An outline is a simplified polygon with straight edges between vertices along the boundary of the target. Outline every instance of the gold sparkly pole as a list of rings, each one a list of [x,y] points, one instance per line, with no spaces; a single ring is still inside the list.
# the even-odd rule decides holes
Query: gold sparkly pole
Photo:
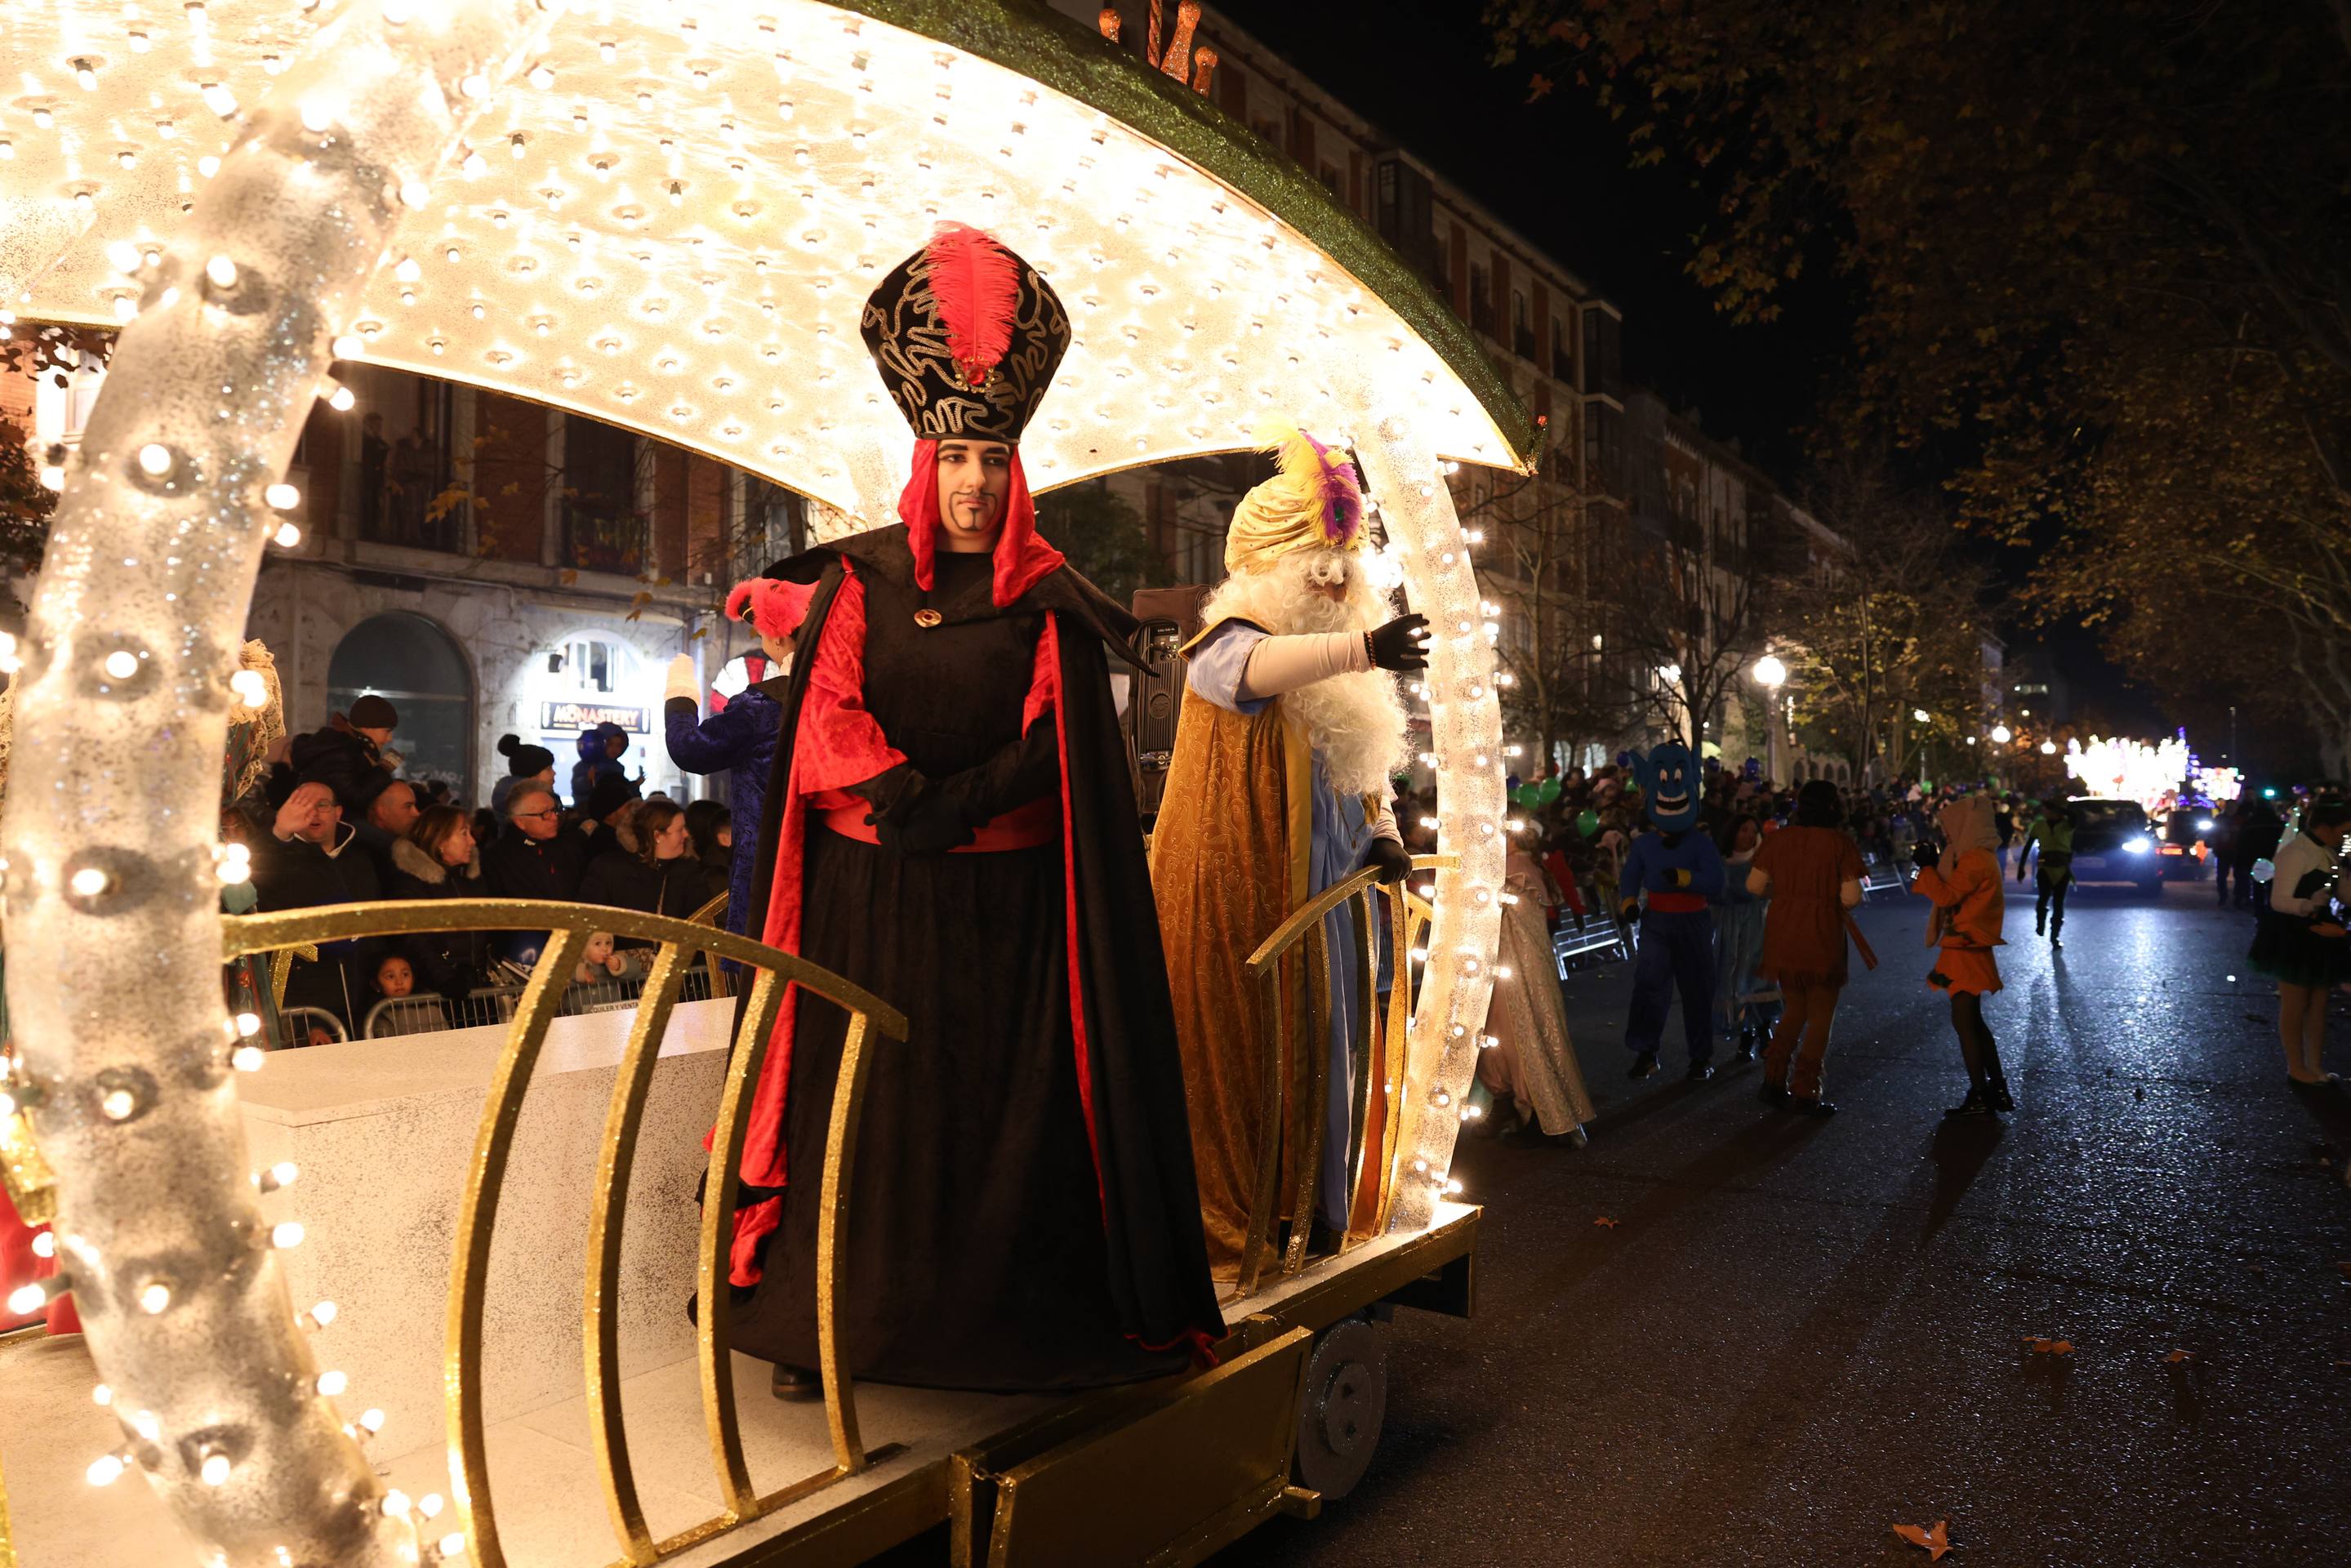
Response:
[[[92,1455],[91,1481],[142,1471],[211,1563],[228,1568],[405,1568],[420,1556],[405,1499],[386,1496],[331,1401],[342,1380],[314,1359],[292,1313],[274,1249],[298,1241],[298,1228],[266,1226],[258,1208],[231,1073],[236,1030],[222,1005],[217,788],[244,620],[266,542],[279,527],[270,501],[330,359],[361,351],[335,335],[394,235],[481,109],[540,44],[554,10],[533,0],[354,0],[255,109],[161,257],[139,270],[142,291],[67,476],[22,650],[10,795],[0,831],[9,942],[7,1002],[23,1062],[18,1090],[57,1182],[60,1289],[72,1290],[123,1438],[114,1454]]]

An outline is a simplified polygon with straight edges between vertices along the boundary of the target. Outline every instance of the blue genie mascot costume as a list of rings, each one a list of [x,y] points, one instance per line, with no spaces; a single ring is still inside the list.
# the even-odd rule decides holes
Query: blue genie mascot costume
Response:
[[[1627,1076],[1639,1081],[1658,1071],[1658,1053],[1672,991],[1679,988],[1688,1058],[1687,1078],[1696,1082],[1709,1079],[1715,965],[1708,900],[1721,896],[1726,873],[1712,835],[1697,831],[1696,763],[1686,745],[1672,741],[1630,758],[1655,830],[1634,840],[1620,873],[1620,915],[1629,923],[1639,907],[1640,928],[1625,1043],[1636,1055]]]

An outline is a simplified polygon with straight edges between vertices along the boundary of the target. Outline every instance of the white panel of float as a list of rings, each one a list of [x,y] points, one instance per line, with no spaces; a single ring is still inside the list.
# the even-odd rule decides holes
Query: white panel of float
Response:
[[[488,1083],[508,1032],[498,1025],[278,1052],[240,1084],[240,1101],[256,1169],[292,1160],[299,1179],[263,1201],[269,1220],[301,1222],[306,1243],[282,1255],[296,1307],[333,1301],[336,1317],[312,1342],[321,1367],[346,1373],[350,1389],[339,1401],[347,1420],[373,1406],[388,1417],[378,1444],[400,1452],[442,1431],[446,1299],[457,1218]],[[633,1009],[555,1019],[521,1111],[496,1225],[486,1320],[484,1416],[492,1424],[583,1395],[581,1311],[590,1196],[610,1097]],[[735,1003],[721,998],[677,1006],[663,1040],[632,1170],[622,1251],[621,1369],[623,1377],[691,1356],[695,1340],[684,1305],[692,1289],[704,1135],[718,1100]]]

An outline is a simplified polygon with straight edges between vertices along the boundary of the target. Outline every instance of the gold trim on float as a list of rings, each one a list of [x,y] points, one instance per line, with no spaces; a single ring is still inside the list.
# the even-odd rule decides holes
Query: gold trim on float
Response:
[[[1331,966],[1322,927],[1325,916],[1351,902],[1356,904],[1358,1008],[1352,1047],[1355,1061],[1368,1072],[1376,1020],[1376,961],[1371,952],[1380,886],[1378,868],[1364,867],[1301,904],[1246,960],[1270,1046],[1264,1057],[1258,1111],[1260,1155],[1236,1289],[1223,1299],[1225,1305],[1249,1299],[1259,1290],[1276,1227],[1282,1148],[1298,1151],[1290,1228],[1278,1272],[1286,1277],[1303,1272],[1324,1132]],[[1410,1030],[1409,941],[1428,909],[1399,885],[1389,900],[1395,969],[1386,1028],[1384,1103],[1376,1228],[1383,1232],[1389,1220],[1396,1181],[1399,1130],[1405,1116]],[[1311,959],[1317,979],[1305,1008],[1307,1036],[1292,1045],[1291,1026],[1299,1009],[1283,1007],[1281,977],[1293,957]],[[1369,1152],[1364,1145],[1369,1116],[1351,1110],[1348,1202],[1350,1214]],[[1458,869],[1458,854],[1413,856],[1410,873]],[[1302,1077],[1301,1106],[1285,1106],[1290,1082]]]
[[[844,979],[791,955],[716,926],[727,900],[721,894],[684,919],[568,903],[502,899],[390,901],[224,918],[225,957],[275,953],[281,976],[288,948],[357,937],[467,930],[547,930],[551,934],[520,1000],[487,1091],[459,1217],[447,1313],[444,1385],[453,1497],[476,1561],[486,1568],[506,1568],[490,1491],[482,1406],[484,1333],[492,1240],[507,1163],[535,1066],[590,932],[658,943],[611,1089],[590,1206],[581,1337],[593,1448],[623,1568],[650,1568],[743,1523],[784,1508],[902,1451],[902,1446],[862,1447],[852,1380],[839,1352],[841,1251],[848,1230],[851,1176],[874,1034],[902,1042],[909,1029],[904,1014]],[[720,1515],[658,1542],[651,1535],[629,1455],[619,1366],[620,1262],[631,1172],[660,1049],[688,967],[704,955],[733,959],[755,973],[727,1063],[706,1176],[696,1256],[696,1355],[705,1417],[726,1506]],[[741,1151],[767,1048],[795,986],[848,1012],[849,1027],[831,1113],[818,1250],[820,1350],[833,1463],[822,1471],[761,1496],[748,1475],[731,1375],[728,1270]]]
[[[4,1475],[0,1475],[0,1568],[18,1568],[18,1559],[15,1549],[12,1525]]]

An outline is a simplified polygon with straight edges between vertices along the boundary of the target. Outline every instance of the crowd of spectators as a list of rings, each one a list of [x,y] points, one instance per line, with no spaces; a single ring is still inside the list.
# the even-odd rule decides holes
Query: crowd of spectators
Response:
[[[1568,901],[1562,915],[1577,923],[1596,915],[1614,916],[1619,867],[1632,841],[1645,827],[1640,792],[1628,769],[1612,762],[1589,771],[1575,768],[1548,776],[1527,788],[1513,780],[1514,816],[1523,819],[1539,859],[1550,869]],[[1870,862],[1891,865],[1907,863],[1917,841],[1934,837],[1933,813],[1955,790],[1948,785],[1929,793],[1907,775],[1882,785],[1840,787],[1846,827]],[[1710,770],[1701,799],[1700,824],[1727,856],[1741,843],[1740,823],[1753,821],[1759,836],[1793,820],[1798,785],[1778,785],[1740,769]],[[1435,852],[1437,797],[1433,787],[1400,791],[1393,805],[1408,849],[1416,854]]]
[[[684,808],[659,794],[645,798],[623,761],[629,737],[615,727],[589,732],[568,803],[556,790],[554,754],[509,736],[498,744],[510,767],[484,809],[455,799],[445,782],[413,783],[398,777],[397,712],[386,698],[371,695],[284,745],[266,779],[230,810],[224,833],[251,851],[253,905],[265,912],[382,900],[511,898],[558,900],[684,918],[726,889],[733,822],[725,806],[705,800]],[[377,1002],[435,997],[456,1002],[487,988],[511,983],[543,949],[547,933],[475,931],[321,943],[316,958],[295,961],[283,1004],[319,1022],[307,1040],[334,1038],[328,1019],[356,1038]],[[641,974],[630,939],[596,933],[579,980]]]

